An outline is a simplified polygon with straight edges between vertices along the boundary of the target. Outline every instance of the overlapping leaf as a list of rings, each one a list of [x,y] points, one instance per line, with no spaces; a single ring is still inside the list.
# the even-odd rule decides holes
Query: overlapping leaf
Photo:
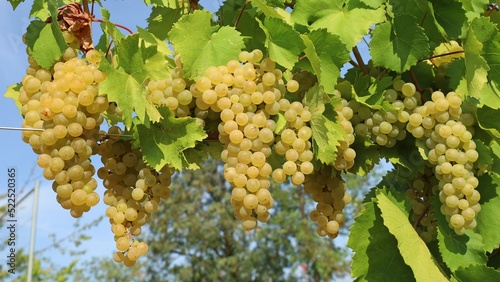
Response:
[[[381,212],[384,224],[392,235],[396,238],[398,242],[397,246],[402,257],[406,264],[413,270],[414,276],[417,281],[424,281],[431,277],[432,277],[433,281],[449,281],[443,273],[440,267],[432,256],[425,243],[419,236],[411,224],[408,220],[408,216],[383,193],[378,193],[377,198],[377,205]]]
[[[347,245],[352,249],[354,253],[351,266],[351,274],[358,281],[415,281],[414,275],[412,270],[405,262],[399,251],[397,239],[390,233],[388,228],[384,224],[380,209],[376,206],[376,198],[364,204],[364,210],[355,218],[355,222],[350,229],[351,231]]]
[[[150,79],[160,79],[168,77],[169,69],[168,62],[164,53],[158,51],[156,46],[145,47],[145,42],[141,40],[139,34],[127,37],[117,42],[116,55],[118,58],[116,67],[113,67],[110,63],[105,60],[100,63],[100,69],[107,75],[107,79],[100,84],[99,91],[102,94],[107,94],[110,101],[115,101],[123,112],[123,120],[128,129],[132,124],[133,111],[141,121],[145,121],[146,114],[151,121],[159,121],[161,116],[156,108],[148,98],[145,86],[146,82]]]
[[[168,34],[172,28],[175,22],[179,20],[182,15],[182,11],[180,9],[176,9],[167,7],[157,6],[153,6],[151,13],[147,20],[148,24],[147,30],[156,35],[159,39],[164,40],[168,37]]]
[[[59,60],[68,47],[57,22],[47,23],[36,20],[31,22],[27,29],[26,36],[26,43],[27,43],[29,52],[40,66],[49,70],[55,62]]]
[[[196,163],[200,161],[197,157],[196,151],[186,151],[195,147],[197,143],[207,137],[206,133],[193,118],[188,117],[176,118],[171,111],[166,108],[160,108],[159,112],[163,118],[159,122],[143,121],[134,118],[133,134],[135,141],[134,146],[140,148],[143,154],[145,161],[152,167],[158,170],[167,165],[179,170],[193,166],[192,168],[196,168]]]
[[[363,4],[356,4],[355,1],[350,1],[349,5],[345,5],[344,1],[303,0],[297,0],[296,4],[292,13],[292,20],[304,26],[309,26],[312,30],[326,28],[330,33],[338,35],[349,50],[361,40],[363,36],[367,34],[370,27],[385,20],[385,13],[383,8],[373,9],[366,9]]]
[[[399,15],[394,18],[393,22],[386,22],[376,27],[372,32],[373,37],[370,43],[371,48],[370,52],[374,65],[381,66],[400,73],[410,69],[410,67],[416,64],[419,59],[430,57],[429,41],[423,30],[418,24],[415,18],[409,15]]]
[[[187,78],[195,79],[200,76],[204,75],[205,70],[210,66],[214,66],[225,65],[230,59],[237,59],[240,52],[244,45],[243,40],[238,31],[231,27],[225,26],[220,28],[212,23],[212,14],[208,12],[198,10],[191,14],[182,17],[174,26],[169,34],[169,38],[174,47],[176,52],[181,55],[181,58]]]
[[[310,122],[310,126],[312,130],[313,142],[314,150],[316,158],[321,162],[328,164],[333,164],[336,159],[337,151],[336,147],[340,144],[339,141],[346,140],[347,136],[340,125],[335,120],[336,113],[335,112],[328,96],[317,84],[306,93],[304,100],[304,105],[309,107],[312,114],[312,118]]]
[[[490,253],[493,249],[497,248],[500,241],[500,234],[498,231],[498,226],[500,226],[500,179],[499,175],[495,173],[478,176],[479,181],[479,185],[477,188],[481,195],[481,212],[476,216],[477,224],[477,231],[483,236],[484,250]]]
[[[270,58],[279,64],[291,70],[298,59],[299,54],[304,50],[305,46],[298,32],[294,30],[291,26],[282,20],[277,18],[265,18],[264,22],[258,21],[260,26],[266,35],[265,45],[268,49]]]
[[[348,48],[342,48],[343,44],[338,36],[328,33],[326,29],[320,29],[314,31],[307,35],[302,35],[302,37],[306,46],[305,52],[316,74],[319,78],[319,82],[324,88],[327,93],[333,93],[337,80],[340,75],[340,70],[345,63],[350,59]]]

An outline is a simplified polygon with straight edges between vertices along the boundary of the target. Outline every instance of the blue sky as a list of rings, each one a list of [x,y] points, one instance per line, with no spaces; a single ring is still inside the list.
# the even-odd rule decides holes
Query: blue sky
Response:
[[[62,209],[55,199],[55,194],[51,188],[51,182],[43,180],[42,171],[35,164],[38,156],[31,150],[30,146],[21,140],[21,132],[15,131],[0,130],[0,187],[6,187],[7,179],[7,169],[14,166],[17,171],[17,201],[34,186],[34,180],[41,180],[39,198],[36,244],[35,250],[40,250],[50,245],[52,241],[46,236],[51,233],[55,233],[58,238],[64,238],[73,232],[75,219],[71,217],[68,211]],[[19,5],[15,12],[7,1],[0,0],[0,127],[21,127],[22,118],[12,100],[4,98],[3,94],[9,85],[19,82],[24,75],[27,64],[27,56],[21,39],[29,23],[28,14],[32,4],[28,1]],[[151,10],[141,1],[102,1],[111,14],[111,20],[135,30],[137,26],[146,27],[146,20]],[[115,248],[113,237],[106,219],[99,226],[84,232],[93,238],[83,243],[77,250],[87,250],[86,255],[78,258],[83,260],[96,256],[111,256]],[[33,193],[17,207],[17,246],[28,249],[31,226],[33,198]],[[66,266],[70,261],[70,256],[61,254],[54,249],[43,252],[44,256],[51,257],[58,266]],[[93,221],[105,212],[105,206],[102,202],[82,217],[81,224]],[[203,5],[213,11],[219,6],[218,1],[200,1]],[[7,230],[1,229],[0,234],[0,240],[4,241],[8,237]],[[1,252],[0,257],[0,263],[4,264],[6,252]],[[24,191],[20,190],[27,179],[31,179]],[[101,185],[97,190],[101,195],[104,189]],[[100,160],[94,157],[93,164],[99,164]],[[0,193],[6,193],[5,188],[1,188]],[[94,24],[94,29],[99,29],[98,24]],[[0,205],[6,202],[2,199]],[[73,245],[68,248],[74,249]]]

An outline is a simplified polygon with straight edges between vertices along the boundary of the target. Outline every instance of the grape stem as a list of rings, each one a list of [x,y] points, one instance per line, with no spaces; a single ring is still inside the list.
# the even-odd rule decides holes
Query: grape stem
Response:
[[[409,74],[413,83],[415,84],[417,91],[421,93],[422,89],[419,84],[417,80],[413,69],[412,68],[409,70]]]
[[[110,53],[111,55],[111,47],[114,41],[112,39],[109,44],[105,53],[105,57],[107,57]]]
[[[353,53],[359,66],[359,67],[361,70],[365,75],[369,73],[367,71],[365,65],[358,48],[356,45],[353,49]]]
[[[429,10],[427,9],[425,13],[424,14],[424,15],[420,24],[420,26],[423,26],[425,20],[428,14]]]
[[[244,11],[249,2],[249,0],[247,0],[243,5],[239,13],[234,25],[235,29],[237,27]]]
[[[494,12],[492,11],[498,10],[499,6],[498,8],[498,4],[494,3],[492,4],[490,4],[488,8],[489,8],[489,9],[485,16],[487,17],[492,16],[490,15]]]
[[[414,229],[417,230],[417,228],[420,222],[429,210],[430,206],[429,204],[424,211],[414,223],[413,226]]]
[[[117,27],[121,28],[125,30],[131,34],[135,33],[127,27],[117,23],[111,23]],[[92,21],[94,22],[105,23],[107,22],[101,19],[99,19],[93,18]]]
[[[458,51],[454,51],[450,52],[437,55],[432,56],[428,58],[418,60],[418,62],[421,62],[427,60],[431,60],[435,58],[446,56],[452,55],[455,54],[464,53],[463,49]]]

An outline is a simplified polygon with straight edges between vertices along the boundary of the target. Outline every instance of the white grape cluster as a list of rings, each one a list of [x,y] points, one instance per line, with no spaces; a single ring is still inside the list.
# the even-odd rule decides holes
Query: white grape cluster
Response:
[[[299,186],[304,183],[306,176],[314,172],[314,167],[312,163],[313,153],[311,149],[312,143],[312,129],[305,123],[310,121],[312,115],[310,111],[302,105],[302,103],[296,101],[291,103],[285,99],[280,99],[280,110],[287,122],[287,127],[283,129],[279,137],[275,141],[274,151],[277,155],[285,157],[285,161],[282,167],[274,170],[272,176],[274,181],[278,183],[283,183],[289,176],[293,185]]]
[[[471,127],[475,122],[473,116],[462,112],[461,106],[462,100],[458,94],[451,92],[445,94],[439,91],[434,91],[431,96],[432,100],[426,102],[422,105],[415,108],[408,119],[407,129],[414,137],[423,139],[428,149],[428,161],[435,166],[435,173],[439,183],[439,197],[442,203],[441,210],[457,234],[464,234],[467,229],[473,229],[477,224],[475,217],[480,210],[479,202],[480,198],[479,192],[475,189],[478,185],[478,180],[474,175],[474,164],[478,158],[478,154],[475,143],[472,139],[473,131]]]
[[[93,177],[95,170],[89,159],[92,155],[97,153],[97,144],[99,128],[103,121],[102,113],[108,108],[108,101],[106,96],[98,96],[98,84],[106,78],[104,74],[97,67],[100,60],[99,52],[93,50],[86,53],[86,60],[76,57],[75,49],[68,47],[61,60],[50,69],[45,69],[37,65],[33,59],[29,57],[30,65],[27,69],[27,75],[23,78],[18,101],[22,104],[23,128],[39,129],[41,131],[23,131],[22,138],[24,142],[28,143],[39,156],[37,162],[40,167],[44,169],[43,174],[47,180],[53,180],[53,189],[57,194],[57,200],[63,208],[68,209],[73,217],[79,217],[99,202],[100,196],[94,191],[97,187],[97,182]],[[69,34],[65,32],[65,38],[69,44],[76,40]]]
[[[147,253],[148,245],[144,242],[140,242],[134,238],[142,233],[142,228],[147,222],[152,212],[157,211],[160,200],[169,198],[171,192],[169,188],[173,171],[166,165],[159,173],[144,163],[141,152],[137,149],[132,149],[130,142],[108,138],[99,145],[99,155],[104,166],[97,171],[98,177],[103,180],[103,184],[106,189],[103,199],[104,203],[109,206],[106,210],[106,215],[109,219],[116,243],[117,251],[114,256],[114,260],[128,266],[133,266],[139,257]],[[118,127],[114,126],[107,132],[113,136],[119,135],[121,131]]]
[[[295,92],[299,87],[298,83],[292,79],[284,86],[281,70],[276,69],[275,62],[268,58],[263,58],[263,54],[260,50],[244,51],[239,54],[239,60],[231,60],[226,65],[209,67],[193,84],[184,80],[181,58],[177,55],[174,60],[176,67],[171,73],[171,77],[165,80],[149,82],[148,87],[149,96],[154,104],[166,106],[178,117],[194,116],[202,127],[208,126],[210,122],[220,122],[216,125],[219,141],[225,146],[220,158],[225,162],[224,178],[233,186],[231,203],[235,211],[235,217],[242,221],[244,230],[256,229],[257,221],[266,222],[270,219],[269,209],[273,207],[274,201],[269,191],[271,175],[276,181],[283,182],[289,175],[295,185],[303,184],[306,175],[313,172],[311,144],[312,130],[305,124],[311,119],[311,113],[299,102],[290,103],[284,96],[286,91]],[[281,153],[287,160],[281,168],[274,170],[267,159],[274,151]],[[288,124],[279,137],[275,137],[276,123],[272,118],[282,113]]]
[[[417,232],[424,242],[428,243],[436,239],[437,233],[437,221],[434,214],[434,209],[431,208],[433,198],[439,191],[438,186],[439,182],[434,173],[432,166],[426,165],[424,169],[424,173],[420,173],[413,179],[409,180],[409,189],[407,189],[405,193],[412,205],[411,220],[413,222]]]
[[[317,203],[316,208],[310,214],[310,219],[318,224],[317,233],[320,236],[327,236],[332,239],[337,237],[339,230],[344,224],[345,216],[343,212],[344,207],[351,202],[351,196],[346,190],[346,186],[344,181],[338,173],[334,176],[332,176],[333,167],[326,166],[322,170],[308,176],[308,178],[304,186],[304,191],[312,196],[313,200]]]
[[[334,166],[336,170],[341,171],[346,170],[352,168],[354,164],[354,160],[356,156],[356,151],[349,146],[354,143],[355,139],[354,132],[354,128],[351,120],[354,116],[354,111],[352,107],[355,103],[350,103],[346,100],[342,99],[340,104],[337,104],[334,108],[337,114],[336,119],[342,128],[347,135],[347,139],[339,141],[340,145],[337,148],[337,157]]]

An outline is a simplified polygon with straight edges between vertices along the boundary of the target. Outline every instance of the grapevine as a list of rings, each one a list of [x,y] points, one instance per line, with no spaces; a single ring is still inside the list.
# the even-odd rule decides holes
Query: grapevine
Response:
[[[56,8],[52,3],[34,15],[45,15],[29,25],[24,38],[28,53],[26,75],[7,93],[18,103],[22,118],[22,139],[37,154],[37,163],[56,194],[56,201],[74,217],[81,217],[102,199],[115,241],[114,261],[130,267],[148,253],[148,244],[141,237],[149,217],[170,195],[171,176],[187,169],[198,169],[208,157],[223,161],[222,173],[231,189],[231,204],[234,216],[247,233],[259,231],[272,218],[274,202],[272,183],[299,186],[309,197],[309,219],[317,225],[316,234],[327,240],[343,235],[348,209],[358,187],[346,187],[345,174],[367,175],[383,157],[392,164],[392,169],[380,184],[366,193],[362,210],[352,226],[348,244],[353,250],[353,276],[362,279],[382,279],[363,264],[379,254],[374,245],[386,243],[397,260],[404,262],[395,273],[382,277],[397,280],[406,280],[408,271],[418,280],[423,279],[408,250],[409,241],[420,247],[415,253],[435,279],[467,281],[466,271],[500,274],[495,266],[500,237],[492,226],[500,224],[497,169],[500,162],[499,127],[493,120],[499,107],[497,91],[499,80],[495,54],[500,52],[495,5],[470,7],[466,4],[425,2],[426,13],[406,3],[378,3],[367,1],[342,1],[342,5],[320,0],[273,1],[254,0],[250,1],[226,1],[215,16],[196,1],[154,1],[147,28],[134,31],[120,24],[110,22],[107,12],[98,20],[86,0]],[[103,35],[96,46],[91,23],[100,23]],[[364,63],[360,44],[368,44],[371,60]],[[449,10],[458,15],[449,22],[442,22]],[[459,241],[460,249],[450,245],[450,239]],[[457,259],[457,253],[464,254],[468,259]],[[317,7],[323,7],[327,12],[318,14]],[[383,263],[371,262],[377,270]],[[344,13],[342,19],[331,16]],[[118,28],[131,34],[123,35]]]

